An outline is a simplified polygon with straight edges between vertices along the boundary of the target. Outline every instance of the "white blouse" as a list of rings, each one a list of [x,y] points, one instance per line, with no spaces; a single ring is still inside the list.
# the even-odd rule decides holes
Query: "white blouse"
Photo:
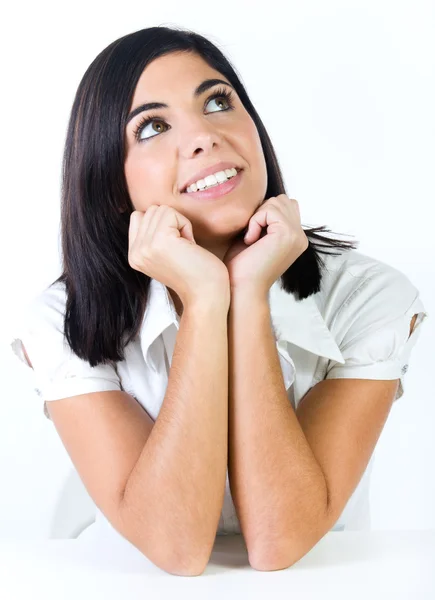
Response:
[[[410,353],[420,334],[421,324],[428,316],[416,288],[403,273],[389,265],[354,250],[345,250],[338,256],[321,254],[325,264],[320,291],[301,301],[283,291],[278,279],[269,290],[269,303],[276,344],[288,398],[295,410],[308,390],[321,380],[331,378],[400,379],[396,400],[404,394],[404,377],[409,365]],[[44,404],[44,414],[50,419],[44,402],[92,392],[111,390],[125,390],[140,403],[153,420],[157,419],[165,394],[180,320],[166,286],[151,278],[149,298],[139,335],[125,347],[125,361],[93,367],[72,353],[63,336],[63,322],[66,298],[64,284],[58,283],[46,289],[31,301],[17,337],[11,343],[12,350],[29,369],[22,347],[23,343],[32,364],[36,392]],[[373,454],[365,472],[332,530],[370,529],[369,482],[374,458]],[[217,534],[241,533],[230,489],[227,469],[226,488]],[[96,506],[96,523],[103,535],[119,535]],[[411,318],[418,314],[413,333],[409,335]]]

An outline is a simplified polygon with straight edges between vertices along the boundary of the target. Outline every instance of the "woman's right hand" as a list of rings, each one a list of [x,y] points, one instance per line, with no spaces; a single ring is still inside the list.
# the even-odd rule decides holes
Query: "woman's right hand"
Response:
[[[192,300],[201,299],[206,294],[216,295],[223,291],[223,298],[229,297],[229,275],[225,264],[210,252],[195,243],[191,222],[184,215],[168,205],[151,205],[145,212],[133,211],[130,217],[128,262],[131,267],[159,281],[176,292],[184,305]]]

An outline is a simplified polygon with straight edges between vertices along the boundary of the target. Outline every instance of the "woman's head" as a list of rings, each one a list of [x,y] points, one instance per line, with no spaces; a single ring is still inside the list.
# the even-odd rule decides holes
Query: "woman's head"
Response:
[[[245,228],[251,216],[265,198],[267,183],[267,172],[263,150],[257,128],[251,116],[244,106],[235,89],[236,84],[234,76],[224,75],[195,52],[188,51],[170,53],[153,60],[143,71],[136,86],[130,111],[133,116],[127,123],[125,141],[125,173],[131,202],[135,210],[145,211],[150,204],[168,204],[183,214],[192,222],[196,243],[208,248],[222,258],[232,239]],[[201,179],[197,174],[205,168],[213,167],[220,162],[227,162],[242,170],[240,182],[234,190],[211,202],[198,200],[193,194],[183,193],[189,181]],[[166,103],[168,108],[140,111],[143,105],[152,102]],[[214,172],[222,170],[214,167]]]
[[[65,334],[72,349],[93,366],[105,360],[121,360],[125,345],[138,333],[146,306],[149,277],[131,268],[128,262],[128,234],[131,211],[145,211],[150,204],[169,204],[191,220],[196,241],[221,257],[235,235],[243,233],[252,215],[264,199],[286,193],[278,163],[271,141],[233,66],[213,43],[195,32],[165,27],[150,27],[119,38],[103,50],[88,67],[77,89],[68,126],[63,163],[61,222],[63,273],[55,282],[65,282],[67,294]],[[227,195],[213,202],[203,203],[180,193],[180,188],[199,171],[221,161],[232,161],[243,170],[239,185]],[[310,246],[282,276],[283,288],[303,298],[318,290],[320,283],[320,259],[309,238],[322,240],[321,246],[352,247],[351,243],[322,238],[314,232],[322,228],[305,229]],[[134,113],[143,103],[164,102],[168,107]],[[205,87],[196,95],[195,90],[208,79],[219,79],[226,83]],[[231,110],[224,96],[210,98],[218,92],[231,93]],[[138,131],[142,118],[160,117]]]

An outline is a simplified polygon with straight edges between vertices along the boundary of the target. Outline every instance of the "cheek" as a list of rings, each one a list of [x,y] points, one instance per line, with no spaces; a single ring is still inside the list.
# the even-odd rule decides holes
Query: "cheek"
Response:
[[[267,185],[267,169],[266,162],[259,134],[255,125],[252,121],[252,130],[251,134],[253,163],[252,168],[254,171],[254,175],[262,191],[263,195],[266,193]]]
[[[131,196],[139,194],[146,189],[153,189],[158,179],[155,174],[155,170],[150,168],[148,159],[142,158],[136,154],[135,156],[131,156],[126,160],[124,168],[128,187]]]
[[[248,163],[251,183],[259,194],[263,198],[267,188],[267,168],[261,141],[256,127],[253,121],[249,119],[249,123],[246,125],[244,141],[244,156]]]
[[[239,136],[240,143],[243,147],[240,151],[249,164],[250,168],[258,175],[262,178],[265,168],[265,160],[260,138],[255,124],[250,117],[245,119],[240,130]]]
[[[165,165],[157,161],[152,161],[149,157],[137,156],[131,156],[125,161],[124,168],[128,191],[133,205],[135,206],[136,210],[144,210],[153,204],[173,204],[174,202],[172,190],[173,174],[169,172]]]

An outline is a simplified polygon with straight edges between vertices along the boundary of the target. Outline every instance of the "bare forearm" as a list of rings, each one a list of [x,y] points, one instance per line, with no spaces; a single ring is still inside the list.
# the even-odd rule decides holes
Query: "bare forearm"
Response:
[[[141,548],[153,548],[153,555],[161,555],[163,560],[178,565],[200,564],[212,548],[223,503],[227,463],[228,389],[228,353],[227,330],[228,302],[211,299],[185,306],[176,340],[167,390],[156,422],[126,487],[124,509],[140,523],[136,533],[144,538],[137,541]]]
[[[270,312],[267,300],[233,294],[229,316],[229,476],[232,494],[248,549],[253,560],[260,562],[267,556],[273,561],[275,556],[280,556],[289,542],[288,533],[293,530],[296,544],[301,535],[307,533],[307,523],[322,504],[322,498],[325,492],[323,476],[286,394],[270,318]]]

